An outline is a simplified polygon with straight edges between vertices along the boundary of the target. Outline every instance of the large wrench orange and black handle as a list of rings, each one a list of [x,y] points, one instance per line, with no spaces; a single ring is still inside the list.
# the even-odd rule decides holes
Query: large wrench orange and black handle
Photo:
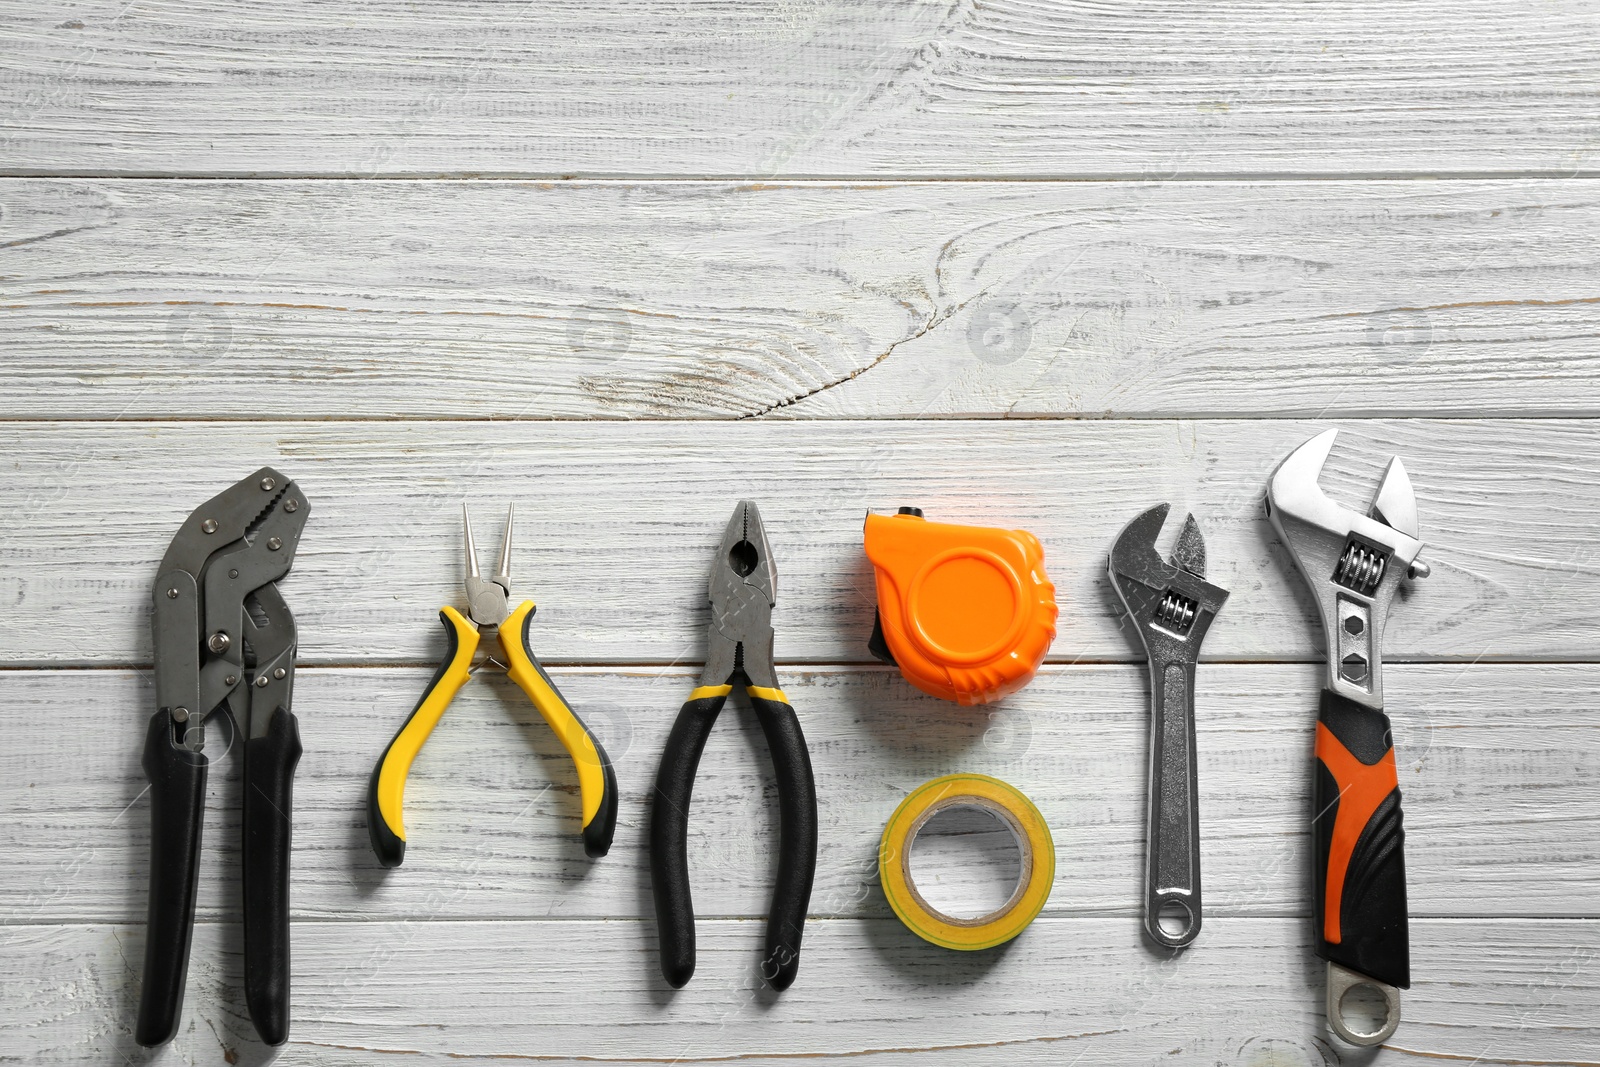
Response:
[[[1317,951],[1321,958],[1400,989],[1409,987],[1409,944],[1403,852],[1404,836],[1400,795],[1389,719],[1382,712],[1367,708],[1333,691],[1323,689],[1317,730],[1314,837],[1314,881]]]
[[[797,974],[800,945],[814,878],[818,838],[818,812],[813,774],[804,737],[796,713],[780,689],[750,686],[746,689],[770,748],[777,780],[780,808],[779,866],[769,915],[762,977],[778,992],[790,987]],[[650,834],[650,862],[664,978],[676,989],[686,984],[694,974],[696,957],[695,923],[687,860],[688,815],[694,779],[706,741],[731,689],[731,685],[697,687],[683,706],[670,733],[658,772]]]

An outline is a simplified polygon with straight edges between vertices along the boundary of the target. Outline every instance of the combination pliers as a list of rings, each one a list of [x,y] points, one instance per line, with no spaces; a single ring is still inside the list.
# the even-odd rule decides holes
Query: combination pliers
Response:
[[[536,605],[531,599],[510,610],[510,559],[515,507],[509,508],[497,571],[489,578],[482,577],[468,509],[463,505],[467,575],[464,581],[469,618],[447,605],[438,612],[448,640],[446,655],[418,703],[381,755],[370,776],[367,805],[369,836],[374,851],[383,867],[396,867],[404,860],[406,841],[402,812],[405,784],[413,762],[453,699],[470,677],[483,630],[496,629],[507,675],[523,690],[561,742],[576,766],[580,790],[582,839],[588,856],[604,857],[612,843],[618,811],[618,787],[612,763],[603,746],[566,701],[532,651],[529,636]]]
[[[656,782],[650,836],[650,862],[664,978],[676,989],[688,983],[695,970],[695,921],[688,874],[688,815],[696,770],[709,735],[737,677],[741,679],[768,742],[777,778],[780,809],[780,848],[777,880],[769,915],[761,975],[776,990],[788,989],[797,974],[800,945],[815,872],[818,837],[817,801],[811,764],[799,720],[775,678],[771,616],[775,600],[776,575],[759,511],[752,501],[741,501],[733,512],[713,561],[709,590],[711,608],[707,660],[698,684],[676,718],[661,759]]]
[[[310,507],[295,483],[267,466],[211,499],[192,513],[169,545],[153,590],[154,673],[157,708],[148,725],[143,760],[151,797],[152,827],[147,943],[135,1040],[154,1047],[172,1040],[179,1025],[192,935],[208,765],[204,722],[219,710],[230,719],[242,763],[243,791],[241,875],[243,895],[244,985],[248,1011],[259,1035],[268,1046],[284,1043],[288,1034],[289,976],[288,889],[292,779],[302,751],[296,719],[290,709],[297,643],[295,622],[274,583],[288,572]]]

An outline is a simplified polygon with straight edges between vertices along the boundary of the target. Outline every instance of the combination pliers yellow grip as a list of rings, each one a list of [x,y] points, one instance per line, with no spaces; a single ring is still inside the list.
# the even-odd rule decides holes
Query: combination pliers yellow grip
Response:
[[[525,692],[574,761],[580,789],[582,834],[587,855],[601,857],[611,848],[618,808],[618,789],[612,764],[601,743],[571,707],[530,649],[529,632],[536,605],[528,600],[508,613],[509,576],[508,571],[512,518],[509,514],[498,574],[487,580],[480,576],[468,517],[467,536],[469,618],[450,606],[442,608],[439,616],[449,642],[444,660],[412,712],[383,753],[372,772],[368,793],[368,824],[373,850],[384,867],[399,866],[404,859],[406,839],[402,813],[405,784],[413,762],[457,693],[469,679],[484,628],[495,626],[507,675]]]

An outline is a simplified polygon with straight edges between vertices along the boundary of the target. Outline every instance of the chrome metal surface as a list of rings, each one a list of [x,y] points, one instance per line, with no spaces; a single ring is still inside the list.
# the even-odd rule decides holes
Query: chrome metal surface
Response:
[[[1392,457],[1368,515],[1359,514],[1334,502],[1322,492],[1318,480],[1339,431],[1332,428],[1310,439],[1285,458],[1270,478],[1266,498],[1269,518],[1288,549],[1316,601],[1325,636],[1327,687],[1369,708],[1382,709],[1382,641],[1389,607],[1402,579],[1426,577],[1428,566],[1417,558],[1421,550],[1415,496],[1401,460]]]
[[[700,685],[721,685],[741,671],[751,685],[776,688],[777,684],[773,661],[772,609],[775,603],[776,574],[760,513],[754,501],[740,501],[729,520],[713,562],[709,586],[711,614],[706,665],[701,677]]]
[[[1194,706],[1194,681],[1199,649],[1213,619],[1228,598],[1227,591],[1204,581],[1205,544],[1192,515],[1185,518],[1171,559],[1163,559],[1155,547],[1170,508],[1164,503],[1144,512],[1127,525],[1114,543],[1108,563],[1108,575],[1146,650],[1149,663],[1152,720],[1150,734],[1144,915],[1144,930],[1153,941],[1168,948],[1182,948],[1193,942],[1202,926],[1202,908]]]

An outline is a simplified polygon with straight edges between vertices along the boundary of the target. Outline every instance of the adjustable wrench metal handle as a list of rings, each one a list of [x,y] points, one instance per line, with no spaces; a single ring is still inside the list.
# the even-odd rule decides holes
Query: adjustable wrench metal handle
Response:
[[[1170,948],[1186,947],[1200,932],[1202,914],[1194,699],[1195,663],[1172,660],[1166,663],[1150,662],[1152,716],[1150,742],[1144,917],[1145,932],[1157,943]]]

